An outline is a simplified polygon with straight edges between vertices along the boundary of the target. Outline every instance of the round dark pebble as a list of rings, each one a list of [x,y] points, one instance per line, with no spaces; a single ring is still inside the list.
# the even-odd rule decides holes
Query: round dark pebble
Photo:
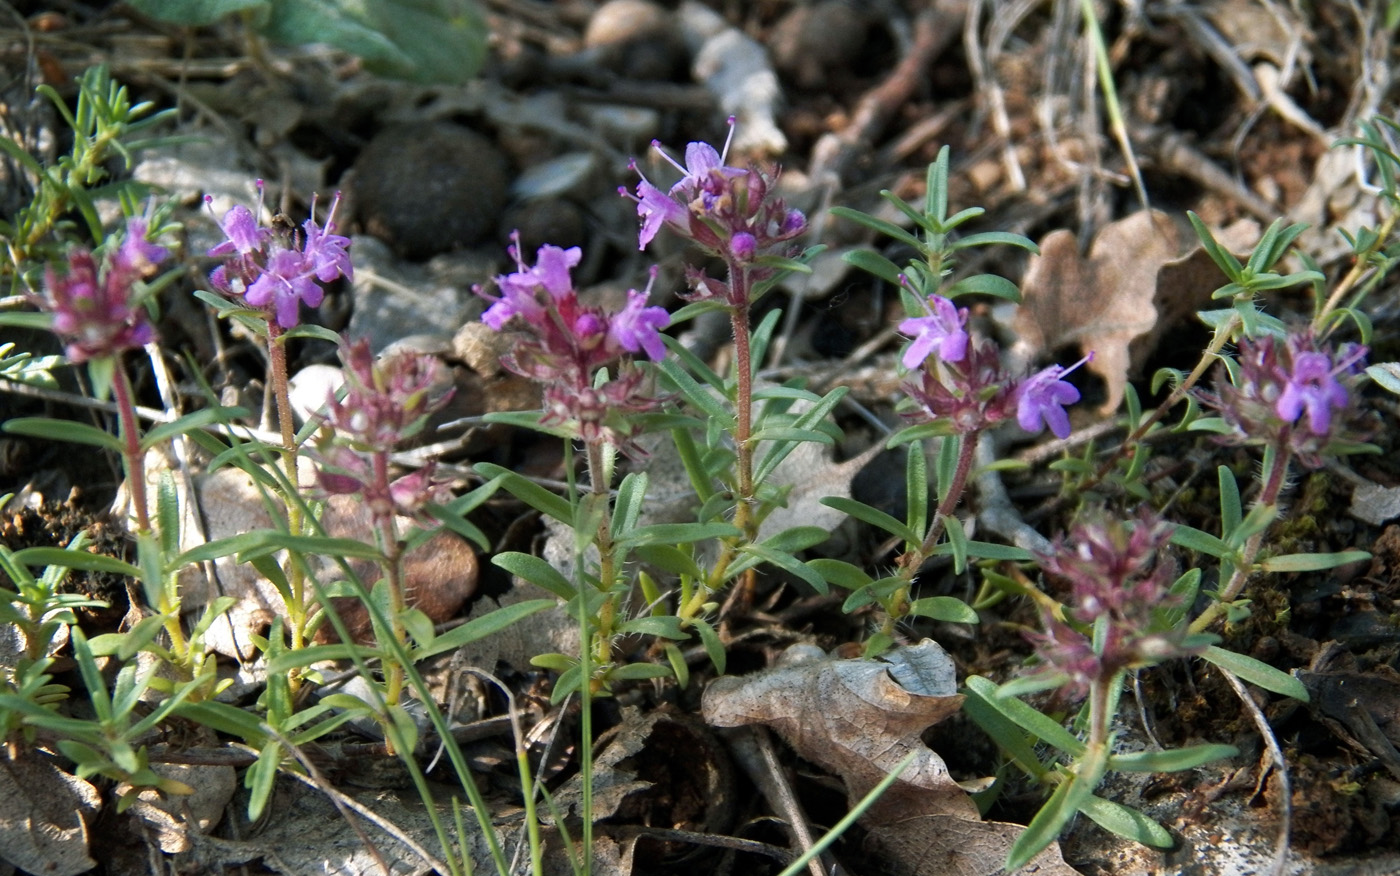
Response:
[[[413,123],[388,128],[376,135],[356,159],[353,186],[358,217],[367,232],[387,242],[402,258],[421,259],[471,245],[494,234],[507,199],[508,169],[505,158],[485,137],[458,125],[447,123]]]
[[[506,210],[500,229],[502,240],[508,243],[512,232],[519,232],[522,252],[529,256],[537,251],[541,245],[550,244],[566,249],[575,246],[583,246],[587,241],[587,222],[582,209],[570,201],[554,198],[547,198],[516,203]]]

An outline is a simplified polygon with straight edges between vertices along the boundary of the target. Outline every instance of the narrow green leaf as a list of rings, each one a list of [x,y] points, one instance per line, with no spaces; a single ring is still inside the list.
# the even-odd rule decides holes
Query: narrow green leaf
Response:
[[[1077,810],[1071,803],[1071,798],[1077,795],[1075,786],[1080,782],[1076,776],[1060,784],[1033,818],[1025,830],[1019,834],[1009,850],[1005,866],[1006,872],[1013,872],[1020,869],[1055,840],[1060,832]]]
[[[980,620],[976,612],[964,602],[956,597],[943,596],[921,598],[913,601],[909,609],[909,614],[946,622],[969,624],[978,624]]]
[[[919,544],[923,539],[906,525],[887,513],[855,500],[843,497],[827,497],[820,500],[821,504],[834,508],[899,538],[910,544]]]
[[[674,545],[708,540],[737,537],[743,534],[730,523],[683,523],[681,524],[653,524],[636,529],[619,539],[619,543],[635,547],[650,545]]]
[[[1236,675],[1242,679],[1270,691],[1305,702],[1309,701],[1308,692],[1300,680],[1254,658],[1212,645],[1206,648],[1201,656],[1208,661]]]
[[[1234,553],[1234,549],[1229,544],[1217,537],[1203,531],[1187,526],[1178,524],[1173,527],[1170,540],[1173,544],[1218,558],[1225,558]]]
[[[693,579],[700,579],[704,575],[691,555],[672,545],[666,544],[639,545],[635,550],[635,554],[644,562],[676,576],[687,576]]]
[[[864,249],[856,249],[843,254],[842,260],[855,267],[873,275],[895,286],[899,285],[901,272],[898,266],[887,258],[872,251]]]
[[[670,677],[673,673],[671,667],[657,664],[639,663],[632,663],[614,668],[609,674],[609,679],[623,681]]]
[[[741,551],[756,557],[803,580],[819,593],[824,595],[830,591],[823,577],[805,563],[785,552],[777,551],[760,544],[742,546]]]
[[[538,511],[566,524],[571,524],[573,520],[573,510],[568,501],[518,474],[501,466],[490,463],[479,463],[474,466],[476,471],[488,479],[499,479],[503,487],[514,496]]]
[[[1303,553],[1280,555],[1266,559],[1259,564],[1261,569],[1269,573],[1319,571],[1369,559],[1372,555],[1367,551],[1350,550],[1333,553]]]
[[[1115,834],[1154,848],[1172,848],[1176,841],[1169,832],[1155,821],[1139,811],[1091,794],[1079,804],[1079,810],[1101,827]]]
[[[1145,751],[1110,756],[1108,769],[1132,772],[1172,772],[1192,769],[1215,760],[1233,757],[1239,754],[1239,750],[1234,746],[1219,744],[1202,744],[1162,751]]]
[[[118,437],[87,423],[30,417],[5,420],[0,426],[6,432],[54,441],[82,444],[104,448],[120,454],[123,449],[122,443]]]
[[[578,592],[574,585],[552,566],[544,560],[529,554],[518,552],[501,552],[491,559],[493,564],[521,578],[539,586],[567,601],[576,597]]]
[[[847,590],[856,590],[871,584],[873,579],[863,570],[845,561],[825,558],[819,558],[808,561],[808,566],[823,576],[827,582]]]
[[[1073,756],[1081,756],[1085,750],[1085,745],[1057,722],[1016,698],[1003,697],[994,683],[987,679],[977,676],[969,676],[965,681],[966,686],[980,694],[990,705],[1015,724],[1027,730],[1038,738]]]
[[[1044,776],[1047,770],[1028,741],[1027,731],[1012,722],[980,693],[969,687],[963,689],[965,696],[963,711],[976,724],[1027,774],[1038,780]]]
[[[13,562],[28,566],[59,566],[76,570],[106,572],[138,578],[142,578],[142,571],[138,567],[112,557],[81,551],[50,547],[32,547],[15,552],[10,556]]]
[[[691,622],[699,634],[707,654],[717,673],[724,675],[726,670],[727,655],[722,642],[716,630],[706,621],[696,617]]]

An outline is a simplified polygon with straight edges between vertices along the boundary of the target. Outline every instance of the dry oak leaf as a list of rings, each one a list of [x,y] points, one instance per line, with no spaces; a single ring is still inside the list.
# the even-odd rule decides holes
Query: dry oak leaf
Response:
[[[813,660],[782,666],[749,676],[719,678],[708,686],[701,701],[705,719],[714,726],[727,727],[761,724],[776,730],[802,757],[841,777],[852,806],[912,752],[915,759],[861,818],[870,847],[883,858],[888,871],[906,876],[990,876],[1001,873],[1009,848],[1023,828],[1017,825],[982,821],[974,803],[950,776],[943,759],[923,744],[919,734],[961,708],[952,660],[936,642],[925,640],[918,645],[897,649],[880,660]],[[1076,876],[1077,872],[1066,864],[1053,844],[1016,873],[1043,876]]]
[[[20,749],[13,759],[0,754],[0,865],[6,863],[32,873],[72,876],[87,871],[98,865],[89,855],[88,819],[96,816],[102,798],[91,784],[59,769],[36,751]]]
[[[1022,301],[1011,327],[1018,337],[1015,353],[1028,360],[1071,344],[1096,357],[1086,367],[1106,381],[1107,397],[1100,413],[1109,414],[1120,406],[1129,377],[1139,371],[1164,333],[1199,310],[1211,308],[1211,294],[1228,280],[1196,241],[1188,223],[1157,210],[1143,210],[1105,226],[1096,235],[1086,257],[1080,257],[1077,235],[1062,229],[1051,232],[1039,242],[1040,255],[1032,257],[1022,284]],[[1242,220],[1215,234],[1222,246],[1235,254],[1248,249],[1259,237],[1259,226],[1251,220]]]

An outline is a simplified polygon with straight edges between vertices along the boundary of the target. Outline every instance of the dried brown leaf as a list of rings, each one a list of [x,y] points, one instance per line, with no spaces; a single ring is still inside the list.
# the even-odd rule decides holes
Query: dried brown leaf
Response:
[[[89,839],[86,820],[100,806],[100,796],[92,785],[55,767],[34,750],[20,750],[15,760],[0,755],[0,859],[25,871],[53,876],[75,876],[98,865],[88,854]]]
[[[1105,226],[1096,236],[1086,257],[1079,256],[1077,237],[1067,230],[1053,231],[1040,242],[1041,254],[1032,258],[1022,288],[1023,302],[1012,325],[1023,351],[1033,358],[1070,344],[1096,356],[1087,367],[1106,381],[1107,397],[1101,411],[1106,414],[1119,408],[1129,376],[1138,372],[1165,332],[1211,304],[1211,294],[1227,281],[1182,221],[1155,210],[1141,211]],[[1259,236],[1257,224],[1242,220],[1216,235],[1225,248],[1238,253]]]
[[[783,666],[750,676],[719,678],[708,687],[702,700],[705,719],[723,728],[761,723],[775,730],[802,756],[841,777],[852,805],[881,781],[907,754],[914,753],[913,762],[861,818],[871,844],[879,849],[891,871],[903,874],[965,874],[971,876],[997,874],[1021,826],[982,821],[975,805],[951,777],[942,758],[922,743],[921,732],[961,708],[951,658],[929,639],[919,645],[896,650],[888,660],[818,660]],[[1062,861],[1057,846],[1051,846],[1019,872],[1071,876],[1076,872]]]

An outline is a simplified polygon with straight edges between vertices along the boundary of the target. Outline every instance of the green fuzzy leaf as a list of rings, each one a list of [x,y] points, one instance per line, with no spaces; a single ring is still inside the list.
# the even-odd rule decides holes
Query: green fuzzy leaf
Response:
[[[1201,656],[1208,661],[1234,674],[1244,680],[1270,691],[1305,702],[1310,700],[1307,690],[1298,679],[1257,659],[1212,645],[1206,648]]]
[[[1043,777],[1047,770],[1034,751],[1026,731],[1011,721],[983,695],[970,687],[965,687],[964,713],[976,724],[1026,773],[1037,780]]]
[[[830,209],[830,213],[838,217],[848,219],[870,229],[874,230],[903,243],[917,251],[922,249],[920,240],[899,226],[889,222],[850,208],[837,206]],[[898,205],[903,203],[898,198],[887,192],[881,192]]]
[[[811,526],[800,526],[791,528],[763,540],[761,544],[771,549],[788,553],[796,553],[822,543],[830,537],[830,533],[827,529]]]
[[[703,578],[703,573],[695,562],[691,555],[672,545],[667,544],[639,545],[634,552],[643,562],[676,576],[687,576],[693,579]]]
[[[433,641],[431,647],[415,653],[416,657],[422,658],[453,650],[504,630],[526,617],[556,605],[555,600],[535,599],[505,606],[438,635]]]
[[[1083,795],[1075,792],[1083,788],[1077,776],[1061,783],[1031,821],[1024,831],[1019,834],[1009,850],[1005,866],[1007,873],[1019,870],[1040,852],[1052,843],[1077,810],[1075,798]]]
[[[1380,386],[1393,393],[1400,394],[1400,363],[1394,362],[1388,362],[1369,366],[1365,369],[1365,373]]]
[[[619,632],[649,635],[675,640],[685,640],[689,635],[683,630],[680,619],[670,615],[655,615],[634,618],[618,626]]]
[[[684,523],[682,524],[654,524],[636,529],[619,539],[617,543],[635,547],[649,545],[675,545],[712,539],[733,538],[743,534],[730,523]]]
[[[774,550],[762,544],[744,545],[740,551],[758,558],[799,578],[811,586],[819,593],[824,595],[830,591],[823,577],[805,563],[785,552]]]

